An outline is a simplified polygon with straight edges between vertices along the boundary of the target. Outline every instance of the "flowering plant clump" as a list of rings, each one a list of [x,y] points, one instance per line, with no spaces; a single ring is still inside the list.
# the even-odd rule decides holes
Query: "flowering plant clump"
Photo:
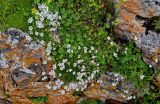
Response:
[[[28,20],[29,25],[28,29],[29,31],[28,33],[32,36],[39,41],[40,40],[44,40],[46,41],[53,40],[49,38],[53,38],[53,33],[57,31],[58,27],[60,26],[60,22],[59,22],[61,18],[62,17],[58,15],[58,12],[52,13],[54,12],[50,12],[48,6],[47,6],[43,4],[38,4],[38,7],[37,8],[33,8],[32,10],[33,14],[33,17],[30,17]]]
[[[55,90],[62,89],[58,92],[62,95],[64,95],[66,91],[74,90],[79,92],[84,90],[90,84],[94,86],[93,81],[99,83],[103,87],[102,83],[105,81],[97,80],[99,76],[107,72],[111,73],[113,72],[123,75],[124,78],[129,80],[141,91],[138,96],[145,96],[143,102],[148,102],[152,103],[153,99],[155,99],[159,93],[157,89],[153,83],[153,77],[158,71],[152,70],[152,65],[147,65],[143,62],[142,57],[142,53],[136,46],[133,42],[124,43],[118,39],[114,36],[112,36],[113,32],[113,28],[120,20],[114,17],[117,17],[116,13],[118,5],[113,3],[113,0],[1,0],[0,13],[0,31],[4,31],[6,29],[10,27],[19,28],[28,33],[25,37],[30,42],[25,46],[31,49],[36,50],[41,47],[46,46],[46,51],[45,56],[42,60],[43,66],[48,65],[52,60],[54,64],[49,72],[42,72],[41,81],[48,81],[48,78],[51,82],[45,86],[49,89]],[[11,66],[8,63],[7,59],[4,54],[0,54],[0,68],[7,68]],[[9,35],[7,40],[13,47],[18,44],[18,39],[11,39],[16,35]],[[24,67],[20,71],[33,75],[37,74]],[[119,79],[117,78],[110,83],[113,87],[117,87],[119,89],[118,83]],[[13,68],[14,69],[20,66],[19,57],[16,57],[15,59],[16,63]],[[158,24],[153,23],[152,25],[158,31]],[[155,57],[154,62],[158,64],[160,60]],[[122,89],[127,96],[129,91],[127,88],[126,90]],[[129,95],[128,100],[136,98]],[[134,41],[138,39],[138,37],[134,37]],[[120,2],[124,2],[127,0],[120,0]],[[160,21],[153,21],[158,23]],[[25,66],[24,63],[21,65]]]
[[[48,7],[44,4],[38,4],[38,6],[33,9],[32,8],[33,13],[33,17],[28,18],[29,28],[29,34],[35,39],[44,45],[46,42],[47,44],[46,51],[48,55],[52,55],[48,59],[54,61],[55,65],[54,64],[53,69],[50,73],[51,76],[52,74],[54,79],[56,77],[64,81],[65,84],[70,83],[69,85],[64,88],[69,89],[75,89],[79,92],[79,88],[83,90],[88,86],[86,85],[101,73],[105,72],[107,67],[106,65],[106,61],[107,53],[115,53],[110,56],[116,58],[117,56],[116,52],[110,52],[115,50],[117,50],[117,46],[108,35],[106,31],[105,30],[107,25],[107,29],[109,27],[108,23],[102,27],[97,24],[98,22],[92,25],[96,25],[98,26],[96,30],[97,31],[93,31],[88,28],[93,28],[91,25],[91,27],[86,24],[82,25],[77,23],[83,20],[76,20],[76,18],[73,18],[73,21],[75,21],[75,25],[73,22],[73,27],[68,24],[68,20],[66,20],[64,15],[63,13],[61,18],[58,12],[50,12]],[[43,64],[47,64],[47,60],[43,60]],[[77,15],[71,14],[70,17],[73,17]],[[62,8],[63,12],[65,12],[65,8]],[[57,42],[57,40],[56,36],[60,38]],[[47,85],[48,88],[51,88],[50,85]],[[79,11],[76,13],[80,13],[83,11]],[[76,28],[80,29],[81,31],[77,30]],[[89,4],[91,2],[85,2]],[[73,13],[75,12],[73,11],[69,11]],[[83,3],[82,7],[85,6]],[[69,29],[71,31],[66,31]],[[74,87],[70,87],[73,86],[74,84]],[[56,89],[55,86],[54,89]],[[105,47],[103,46],[106,45]]]

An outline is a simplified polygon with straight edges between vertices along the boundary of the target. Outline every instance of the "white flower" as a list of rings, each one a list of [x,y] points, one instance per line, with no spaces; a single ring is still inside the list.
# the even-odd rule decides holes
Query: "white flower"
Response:
[[[82,69],[85,69],[86,68],[85,65],[82,65]]]
[[[57,86],[53,86],[53,90],[57,90]]]
[[[65,94],[65,90],[61,90],[60,92],[62,96],[63,95]]]
[[[78,47],[79,51],[81,48],[79,45]]]
[[[44,17],[41,17],[40,20],[41,21],[43,22],[44,21]]]
[[[155,62],[158,63],[158,59],[155,59]]]
[[[43,64],[47,64],[47,61],[45,60],[43,60]]]
[[[97,63],[97,66],[99,66],[99,63]]]
[[[75,73],[77,72],[72,72],[73,75],[77,74]]]
[[[76,67],[77,65],[77,63],[74,63],[73,66]]]
[[[78,64],[82,63],[84,61],[82,60],[78,60],[77,63]]]
[[[124,93],[128,94],[129,92],[130,91],[124,90]]]
[[[29,26],[29,31],[32,31],[33,29],[33,27],[31,26]]]
[[[91,46],[91,50],[94,50],[94,48],[95,47]]]
[[[94,64],[94,60],[91,60],[91,63]]]
[[[80,58],[80,55],[78,55],[78,58]]]
[[[79,91],[79,88],[76,88],[76,91]]]
[[[47,6],[43,4],[39,4],[38,6],[39,10],[44,11],[48,11],[48,7]]]
[[[71,51],[71,49],[67,49],[67,53],[70,53]]]
[[[42,71],[42,75],[45,75],[47,73],[43,72]]]
[[[60,70],[64,70],[65,68],[63,65],[61,68],[60,66]]]
[[[144,79],[145,76],[144,75],[140,75],[140,78],[141,80]]]
[[[53,69],[54,71],[56,68],[56,64],[52,65]]]
[[[42,22],[40,21],[36,21],[36,26],[39,28],[44,28],[44,26]]]
[[[33,39],[28,35],[25,36],[28,41],[31,41]]]
[[[131,97],[134,99],[137,97],[135,96]]]
[[[43,81],[47,79],[47,76],[44,76],[42,79]]]
[[[134,40],[137,40],[137,37],[135,35]]]
[[[29,31],[29,34],[33,34],[33,31]]]
[[[97,80],[97,83],[103,83],[103,81],[101,80]]]
[[[152,65],[150,63],[149,67],[152,68]]]
[[[128,98],[127,96],[127,100],[131,100],[132,98],[132,96],[129,96]]]
[[[51,57],[46,58],[49,60],[51,60]]]
[[[71,48],[71,45],[69,44],[68,43],[67,48]]]
[[[62,63],[66,63],[67,61],[67,59],[63,59],[62,62]]]
[[[68,86],[64,86],[64,89],[67,90],[68,88]]]
[[[95,53],[98,53],[98,50],[96,50]]]
[[[72,69],[69,69],[69,72],[72,72]]]
[[[112,86],[116,86],[117,84],[116,83],[112,83]]]
[[[116,57],[117,57],[117,53],[113,53],[113,56]]]
[[[97,58],[95,57],[97,56],[92,56],[93,59]]]
[[[108,36],[107,39],[108,40],[112,39]]]
[[[87,50],[84,50],[84,53],[87,53]]]
[[[44,35],[44,33],[40,33],[40,36],[43,37]]]
[[[48,84],[44,85],[49,89],[51,89],[51,86]]]
[[[35,35],[38,35],[40,33],[36,32],[35,31]]]
[[[61,72],[59,75],[60,76],[62,76]]]
[[[32,23],[33,21],[33,17],[31,17],[28,19],[28,23]]]
[[[49,75],[53,75],[54,77],[55,73],[52,69],[49,73]]]
[[[92,86],[94,86],[93,82],[91,85]]]
[[[42,41],[41,39],[40,44],[44,45],[45,43],[43,39]]]
[[[50,28],[50,31],[54,31],[52,32],[56,31],[56,28],[52,28],[54,27]]]
[[[114,42],[112,41],[110,43],[112,47],[114,44]]]

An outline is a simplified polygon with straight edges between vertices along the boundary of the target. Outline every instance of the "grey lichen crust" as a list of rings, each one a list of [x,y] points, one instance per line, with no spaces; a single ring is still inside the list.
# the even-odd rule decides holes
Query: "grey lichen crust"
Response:
[[[141,2],[142,7],[144,8],[152,8],[157,12],[155,14],[158,16],[160,16],[160,0],[140,0]],[[148,9],[146,9],[146,10],[147,10]]]
[[[144,49],[146,53],[151,53],[149,52],[153,53],[151,52],[155,53],[157,48],[159,48],[160,46],[160,34],[157,33],[152,31],[148,31],[148,32],[147,36],[146,34],[143,34],[139,35],[137,42],[137,46],[140,48]]]

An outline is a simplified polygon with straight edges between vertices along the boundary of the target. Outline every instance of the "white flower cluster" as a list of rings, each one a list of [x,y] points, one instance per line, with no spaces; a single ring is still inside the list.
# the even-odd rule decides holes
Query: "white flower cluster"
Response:
[[[145,76],[144,75],[140,75],[140,79],[143,80]]]
[[[59,21],[61,18],[62,17],[58,15],[58,12],[53,13],[49,11],[49,10],[48,6],[47,6],[43,4],[38,4],[38,10],[36,10],[35,15],[35,17],[30,17],[28,20],[29,25],[30,23],[29,30],[29,34],[34,34],[38,36],[38,35],[42,37],[44,36],[44,33],[42,32],[38,32],[38,30],[45,28],[45,32],[46,31],[52,31],[50,32],[56,31],[59,26],[60,26],[60,22]],[[35,30],[33,27],[32,24],[34,21],[35,19],[36,28],[35,26]],[[46,30],[47,27],[48,30]],[[32,30],[34,29],[34,31]]]

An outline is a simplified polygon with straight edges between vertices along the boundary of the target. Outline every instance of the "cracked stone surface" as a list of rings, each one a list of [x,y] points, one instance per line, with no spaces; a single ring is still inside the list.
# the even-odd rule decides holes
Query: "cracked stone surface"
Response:
[[[116,34],[122,39],[125,40],[129,40],[133,39],[138,47],[144,52],[144,61],[152,67],[153,65],[153,68],[158,69],[160,70],[160,61],[157,62],[157,60],[160,60],[160,33],[156,33],[156,32],[152,30],[149,30],[143,25],[147,22],[146,19],[149,19],[156,16],[160,16],[160,1],[158,0],[128,0],[124,3],[118,2],[119,6],[118,11],[119,12],[118,17],[120,18],[120,22],[116,28],[115,29]],[[145,19],[140,19],[136,17],[147,18]]]

